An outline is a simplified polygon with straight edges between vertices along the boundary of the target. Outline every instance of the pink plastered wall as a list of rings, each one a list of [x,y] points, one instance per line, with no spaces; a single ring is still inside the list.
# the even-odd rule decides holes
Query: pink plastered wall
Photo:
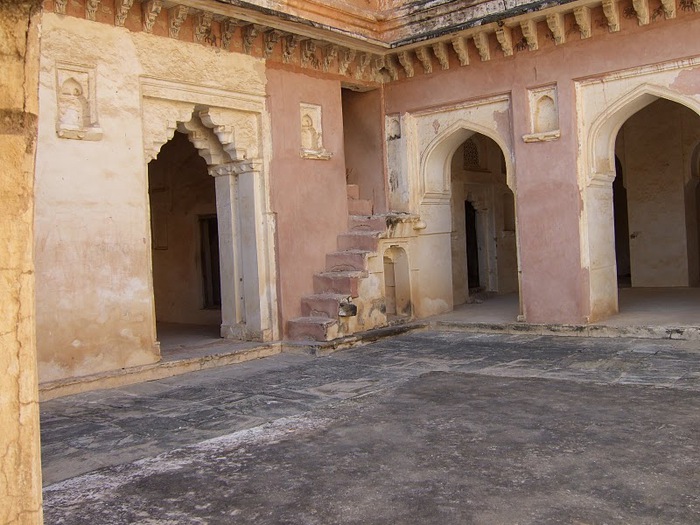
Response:
[[[425,76],[417,69],[415,77],[388,84],[385,91],[386,114],[420,111],[427,108],[444,106],[509,92],[512,102],[512,129],[502,122],[498,125],[500,133],[512,133],[514,148],[514,187],[516,198],[523,310],[528,322],[568,323],[585,321],[589,311],[588,272],[582,266],[579,224],[582,205],[577,179],[577,161],[578,147],[574,80],[700,54],[700,18],[679,10],[677,19],[659,21],[643,27],[638,26],[636,18],[621,17],[621,32],[609,33],[600,8],[593,10],[593,36],[583,41],[569,19],[566,44],[555,46],[545,24],[539,24],[539,51],[520,50],[510,57],[504,57],[492,34],[490,62],[481,62],[473,43],[469,42],[470,65],[461,67],[453,56],[449,70],[440,71],[434,66],[432,75]],[[557,84],[561,138],[550,142],[524,143],[522,136],[531,132],[527,88]],[[698,93],[700,74],[683,89]],[[620,4],[620,12],[627,6]]]
[[[344,155],[341,89],[339,81],[319,79],[299,73],[274,69],[267,69],[267,90],[272,129],[272,157],[270,178],[272,210],[276,215],[278,285],[281,325],[285,332],[288,320],[301,315],[300,297],[313,293],[313,274],[325,270],[325,254],[337,250],[337,235],[347,230],[348,215]],[[320,105],[322,109],[322,146],[332,154],[331,160],[314,160],[301,158],[300,103]]]

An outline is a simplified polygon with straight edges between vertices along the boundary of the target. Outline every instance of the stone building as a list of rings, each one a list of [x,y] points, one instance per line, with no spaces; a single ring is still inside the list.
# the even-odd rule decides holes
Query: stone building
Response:
[[[700,3],[689,0],[619,0],[560,2],[480,2],[381,0],[248,4],[220,1],[45,0],[42,19],[36,183],[35,236],[37,346],[40,381],[51,382],[159,361],[159,335],[174,325],[208,325],[223,337],[251,340],[333,339],[405,318],[422,318],[448,311],[484,292],[518,295],[520,322],[586,324],[617,313],[619,284],[636,287],[691,287],[700,284],[698,181],[700,162]]]

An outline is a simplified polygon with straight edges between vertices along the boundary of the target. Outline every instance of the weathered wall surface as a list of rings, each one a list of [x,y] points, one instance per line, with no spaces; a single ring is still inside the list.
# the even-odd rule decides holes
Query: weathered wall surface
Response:
[[[33,249],[33,180],[38,108],[37,92],[39,36],[38,27],[40,2],[19,2],[3,3],[0,12],[0,156],[2,175],[0,182],[0,319],[0,451],[0,523],[25,525],[42,523],[38,393],[35,337]]]
[[[283,325],[290,319],[301,315],[300,297],[313,293],[312,275],[325,269],[325,254],[337,250],[337,235],[347,230],[348,217],[343,138],[343,126],[340,82],[320,79],[301,74],[269,68],[267,72],[269,104],[272,122],[271,205],[277,217],[277,259],[280,289],[278,294]],[[322,117],[322,146],[333,155],[328,161],[303,158],[300,154],[301,143],[300,130],[300,103],[320,106]]]
[[[574,32],[564,45],[557,46],[541,31],[538,51],[517,52],[511,57],[503,57],[494,38],[490,43],[492,60],[481,63],[475,47],[469,42],[470,65],[462,67],[452,57],[449,70],[439,71],[435,60],[432,75],[424,77],[419,67],[414,78],[394,82],[386,86],[386,113],[413,114],[457,106],[465,101],[476,102],[482,98],[502,93],[511,93],[512,136],[513,140],[514,182],[521,275],[521,295],[525,319],[530,322],[584,322],[588,320],[589,300],[588,271],[582,260],[579,224],[582,211],[582,199],[577,177],[578,140],[575,90],[572,80],[639,66],[677,59],[679,55],[678,42],[684,42],[682,56],[700,55],[700,42],[697,38],[700,20],[679,10],[677,18],[642,27],[633,19],[621,17],[621,31],[609,34],[601,9],[593,9],[592,37],[582,41]],[[533,132],[528,90],[549,85],[557,87],[560,139],[543,142],[525,142],[522,137]],[[679,89],[698,90],[689,75],[686,85],[679,85]],[[435,137],[443,132],[436,120]],[[412,155],[421,155],[423,151],[412,151]],[[427,234],[432,231],[428,222]]]
[[[262,60],[199,45],[48,13],[44,14],[40,82],[41,115],[37,159],[36,258],[38,288],[37,311],[40,376],[42,382],[153,362],[159,358],[156,341],[151,273],[151,251],[147,183],[147,166],[144,151],[139,79],[145,76],[183,84],[185,91],[195,84],[217,89],[264,94],[264,66]],[[57,123],[62,124],[69,136],[77,121],[88,129],[83,139],[59,138]],[[64,80],[72,75],[82,82],[83,93],[76,97]],[[172,124],[162,121],[162,135],[166,137]],[[82,110],[82,119],[74,117]]]

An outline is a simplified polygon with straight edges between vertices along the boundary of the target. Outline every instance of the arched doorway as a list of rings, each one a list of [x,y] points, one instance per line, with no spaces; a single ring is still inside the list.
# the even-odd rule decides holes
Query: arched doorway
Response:
[[[517,249],[515,231],[515,204],[513,192],[507,184],[506,163],[501,149],[495,141],[484,135],[477,133],[472,135],[458,146],[450,161],[452,217],[452,273],[453,301],[455,306],[472,301],[477,297],[482,299],[495,294],[518,294]]]
[[[177,339],[192,341],[193,337],[214,339],[219,337],[221,318],[221,286],[219,262],[219,247],[215,181],[208,171],[206,163],[185,133],[175,132],[173,137],[161,149],[157,157],[148,164],[149,192],[151,216],[153,284],[158,338],[164,351]]]

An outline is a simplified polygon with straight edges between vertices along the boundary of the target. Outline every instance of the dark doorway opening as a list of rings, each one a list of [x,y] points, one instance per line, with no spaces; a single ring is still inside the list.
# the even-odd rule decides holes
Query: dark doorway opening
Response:
[[[616,174],[613,184],[614,231],[615,237],[615,246],[617,274],[618,287],[631,287],[631,270],[630,247],[627,192],[624,183],[622,164],[616,155],[615,160]]]
[[[476,289],[480,287],[479,267],[479,259],[477,235],[477,214],[475,209],[469,201],[465,201],[465,214],[466,236],[467,267],[468,279],[468,285],[469,289]]]
[[[204,308],[221,308],[221,291],[219,257],[218,226],[216,215],[200,216],[201,253],[202,275],[203,281],[204,303]]]

